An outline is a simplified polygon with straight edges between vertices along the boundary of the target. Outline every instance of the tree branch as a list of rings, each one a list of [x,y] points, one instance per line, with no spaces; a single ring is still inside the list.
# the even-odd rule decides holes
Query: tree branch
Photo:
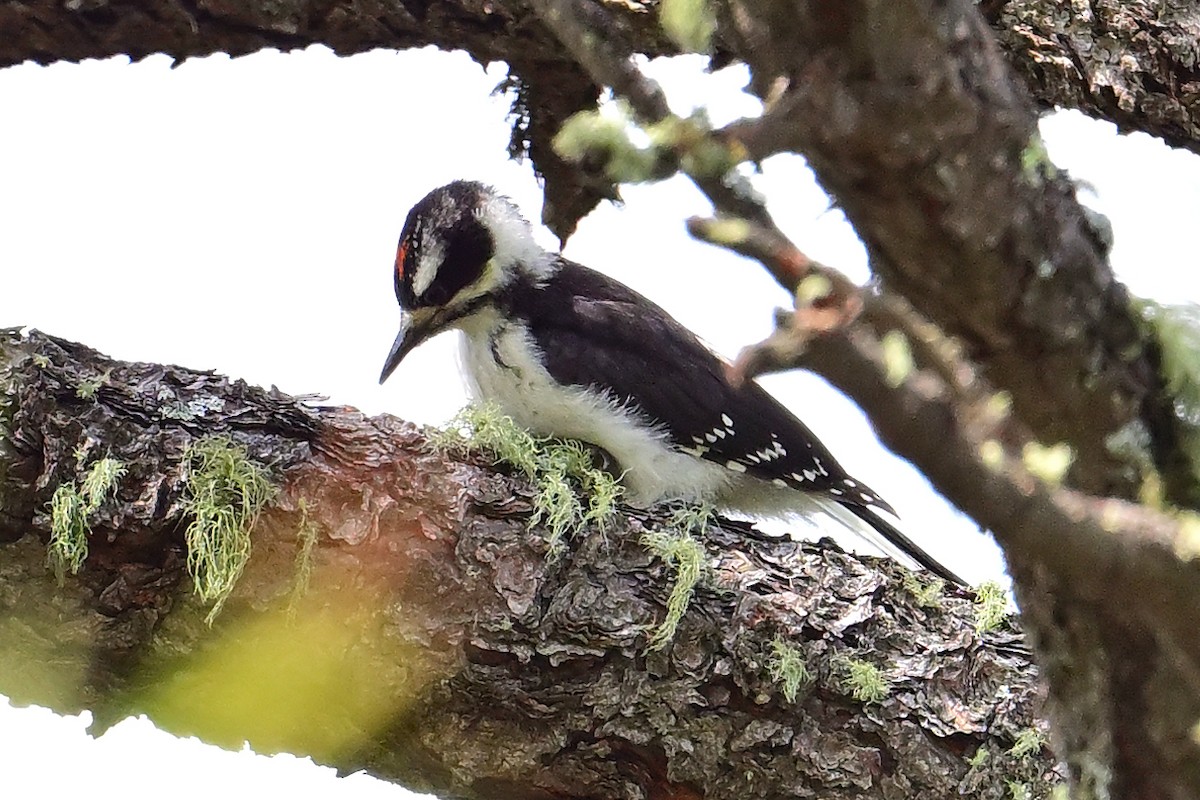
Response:
[[[64,712],[90,708],[101,725],[141,712],[166,729],[237,747],[246,738],[259,751],[287,750],[452,797],[766,797],[808,792],[837,798],[923,794],[1002,797],[1016,780],[1043,797],[1054,762],[1042,746],[1013,750],[1016,740],[1037,741],[1038,686],[1019,638],[1009,623],[979,629],[970,593],[940,590],[887,560],[854,558],[833,547],[766,538],[743,524],[720,522],[699,534],[708,577],[697,589],[671,641],[661,651],[647,650],[648,635],[662,619],[675,575],[640,539],[645,532],[670,529],[660,514],[623,509],[607,530],[576,530],[559,557],[550,557],[544,527],[529,527],[535,489],[471,456],[461,460],[433,451],[419,430],[389,417],[368,419],[349,408],[321,408],[207,373],[109,360],[81,346],[34,333],[25,337],[3,336],[4,450],[0,458],[5,514],[0,559],[0,690],[20,702],[40,702]],[[228,437],[268,468],[279,490],[254,527],[251,561],[210,629],[188,574],[188,443],[214,433]],[[75,485],[101,455],[128,465],[113,493],[88,518],[90,550],[79,574],[58,585],[46,560],[52,522],[45,508],[58,486]]]
[[[1200,81],[1196,69],[1196,43],[1200,38],[1200,21],[1196,3],[1159,1],[1138,3],[1104,0],[1072,4],[1065,14],[1063,4],[1050,0],[995,0],[978,4],[1004,50],[1005,57],[1043,107],[1077,108],[1090,116],[1115,122],[1123,132],[1141,131],[1160,137],[1171,145],[1200,153]]]

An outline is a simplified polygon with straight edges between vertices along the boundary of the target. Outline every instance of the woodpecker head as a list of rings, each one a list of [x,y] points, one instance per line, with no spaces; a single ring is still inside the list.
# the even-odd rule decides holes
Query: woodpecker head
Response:
[[[395,292],[402,312],[400,330],[383,367],[380,382],[384,382],[411,350],[435,334],[455,326],[487,304],[496,294],[520,276],[536,277],[549,269],[550,255],[534,242],[528,223],[510,201],[482,183],[457,181],[431,191],[411,209],[401,233],[395,260]]]

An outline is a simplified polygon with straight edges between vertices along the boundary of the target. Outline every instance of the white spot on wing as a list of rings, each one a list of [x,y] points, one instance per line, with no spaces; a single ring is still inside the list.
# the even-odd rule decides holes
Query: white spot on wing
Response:
[[[729,469],[738,472],[746,472],[746,466],[734,460],[727,461],[725,466]]]
[[[721,420],[727,428],[732,428],[733,424],[733,420],[726,414],[722,414]]]

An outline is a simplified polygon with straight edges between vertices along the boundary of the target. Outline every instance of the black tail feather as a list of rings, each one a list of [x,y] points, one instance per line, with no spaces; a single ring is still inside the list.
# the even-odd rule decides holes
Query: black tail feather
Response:
[[[968,585],[963,579],[936,560],[900,530],[876,514],[870,508],[846,502],[841,504],[874,529],[889,542],[923,567],[946,581],[962,586]]]

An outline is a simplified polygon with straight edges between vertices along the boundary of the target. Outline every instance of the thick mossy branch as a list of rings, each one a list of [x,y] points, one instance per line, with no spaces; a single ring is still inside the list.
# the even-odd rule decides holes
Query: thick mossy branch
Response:
[[[225,436],[218,435],[197,440],[187,451],[184,458],[188,466],[186,508],[192,519],[185,534],[188,568],[198,595],[203,601],[213,603],[207,621],[214,619],[229,596],[249,560],[251,552],[250,531],[263,508],[276,492],[264,468],[249,458],[246,449]]]
[[[0,692],[67,711],[91,710],[101,727],[143,712],[165,729],[215,742],[311,755],[343,770],[359,770],[443,796],[481,798],[500,786],[511,796],[651,797],[666,790],[751,799],[799,793],[842,800],[891,792],[996,800],[1012,778],[1028,783],[1055,766],[1049,754],[1032,754],[1026,772],[1010,753],[1021,732],[1037,724],[1039,694],[1019,633],[1010,624],[976,635],[971,598],[952,588],[935,608],[916,605],[895,562],[860,559],[830,546],[778,539],[725,519],[694,528],[691,544],[675,531],[700,512],[620,507],[603,530],[589,520],[562,540],[563,556],[549,560],[545,539],[528,528],[542,490],[519,468],[492,469],[487,458],[434,448],[417,428],[386,416],[369,418],[349,408],[315,408],[301,400],[181,368],[114,362],[79,346],[31,333],[23,357],[0,376],[17,400],[8,432],[5,544],[0,544]],[[184,530],[192,520],[196,473],[226,474],[219,506],[250,508],[270,495],[269,483],[242,494],[266,464],[279,489],[253,527],[254,550],[217,620],[206,626],[204,603],[188,589]],[[91,551],[79,577],[59,586],[46,562],[52,488],[85,477],[74,454],[82,444],[129,465],[117,491],[92,517]],[[868,703],[855,698],[841,671],[842,659],[870,659],[896,690]],[[799,646],[820,690],[784,696],[800,674],[798,663],[772,643],[776,638]],[[669,594],[681,611],[673,634],[661,649],[647,649],[647,638],[666,613]],[[76,398],[77,377],[112,370],[92,399]],[[164,395],[198,411],[190,421],[163,415]],[[642,542],[646,531],[662,532],[661,551],[677,561],[669,567]],[[967,765],[964,754],[985,747],[992,757],[984,767]],[[566,450],[559,463],[581,463],[579,448]]]

